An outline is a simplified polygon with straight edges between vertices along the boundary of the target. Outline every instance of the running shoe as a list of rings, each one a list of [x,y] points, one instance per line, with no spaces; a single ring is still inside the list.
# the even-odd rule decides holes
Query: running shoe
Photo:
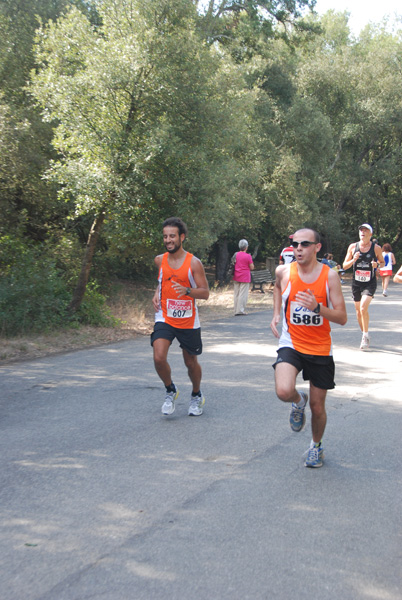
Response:
[[[164,403],[161,410],[164,415],[170,415],[174,412],[175,408],[175,402],[179,395],[179,391],[177,387],[176,390],[172,392],[166,392],[166,395]]]
[[[388,293],[385,289],[383,292],[383,296],[386,297],[388,296]]]
[[[305,424],[306,418],[305,414],[305,410],[308,399],[308,394],[304,392],[299,392],[301,398],[304,402],[304,406],[300,408],[294,403],[292,403],[289,420],[291,429],[296,432],[300,432],[303,428]]]
[[[307,457],[304,463],[306,467],[317,468],[323,466],[324,453],[322,445],[316,447],[313,443],[306,453]]]
[[[362,338],[360,348],[362,350],[367,350],[369,349],[370,339],[368,335],[363,335]]]
[[[203,407],[205,403],[205,397],[200,393],[199,395],[195,396],[191,396],[190,404],[188,412],[189,417],[190,416],[200,416],[203,412]]]

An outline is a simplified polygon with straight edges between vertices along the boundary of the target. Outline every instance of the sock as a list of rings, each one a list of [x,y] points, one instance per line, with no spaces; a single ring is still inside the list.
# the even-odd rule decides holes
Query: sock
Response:
[[[167,393],[176,392],[176,387],[174,383],[173,382],[168,386],[166,386],[166,389]]]
[[[306,404],[302,396],[301,397],[301,398],[299,402],[295,405],[299,408],[303,408],[305,405]]]
[[[200,390],[197,392],[192,392],[192,397],[194,397],[201,396],[201,392]]]
[[[319,448],[321,446],[322,442],[322,439],[321,441],[317,443],[312,440],[311,443],[311,447]]]

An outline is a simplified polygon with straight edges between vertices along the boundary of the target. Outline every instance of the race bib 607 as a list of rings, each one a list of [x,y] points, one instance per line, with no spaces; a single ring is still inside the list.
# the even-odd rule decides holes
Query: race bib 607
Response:
[[[192,317],[193,311],[193,304],[191,299],[183,299],[185,300],[177,299],[167,299],[167,316],[174,318],[185,318]]]

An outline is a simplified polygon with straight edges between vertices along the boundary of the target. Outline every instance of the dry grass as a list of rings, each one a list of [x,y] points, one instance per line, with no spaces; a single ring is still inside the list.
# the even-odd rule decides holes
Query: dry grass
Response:
[[[121,321],[121,326],[112,328],[83,326],[78,329],[67,329],[45,334],[8,339],[0,338],[0,365],[15,361],[43,357],[49,355],[131,339],[140,335],[149,335],[153,327],[154,312],[151,300],[155,289],[150,287],[133,283],[120,284],[109,304],[113,315]],[[222,288],[211,289],[209,301],[198,301],[200,316],[203,323],[233,316],[233,285]],[[266,291],[265,295],[256,291],[249,294],[247,309],[249,313],[272,308],[272,293],[265,285]]]

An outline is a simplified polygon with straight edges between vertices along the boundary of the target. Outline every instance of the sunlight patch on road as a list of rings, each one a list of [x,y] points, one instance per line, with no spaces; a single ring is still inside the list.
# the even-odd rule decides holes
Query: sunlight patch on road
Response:
[[[277,356],[276,351],[276,346],[266,344],[262,344],[246,342],[239,342],[231,344],[213,344],[208,346],[206,352],[211,352],[225,354],[238,354],[250,356],[264,356],[274,358]]]

